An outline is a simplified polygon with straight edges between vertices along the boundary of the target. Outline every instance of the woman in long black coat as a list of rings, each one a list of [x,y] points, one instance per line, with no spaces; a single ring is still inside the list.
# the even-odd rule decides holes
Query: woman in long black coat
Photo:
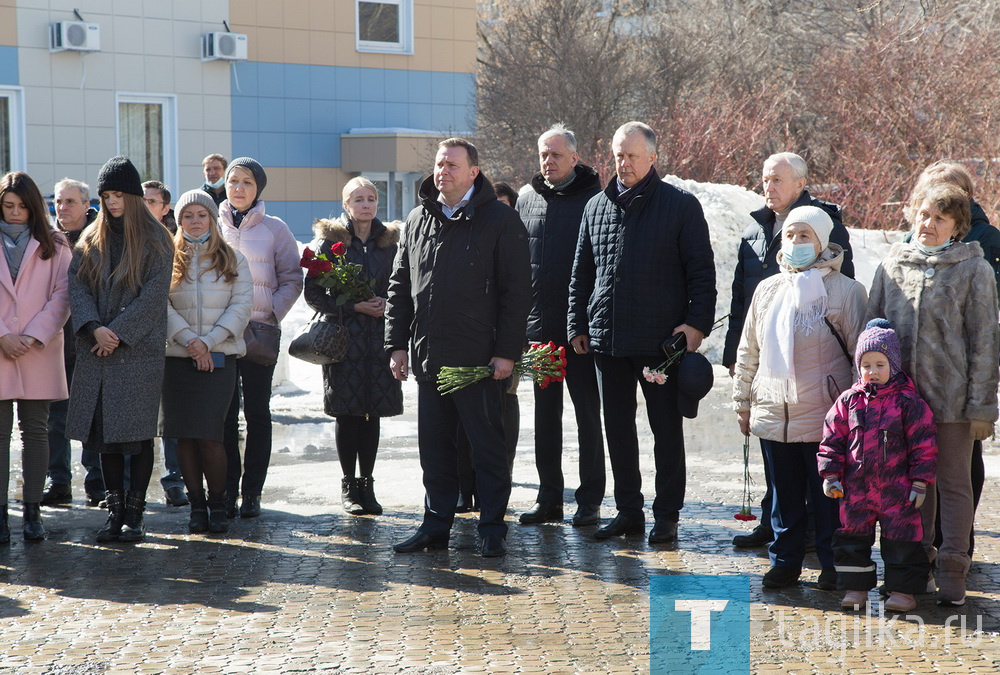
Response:
[[[337,220],[321,219],[313,227],[317,240],[311,247],[336,262],[333,248],[338,242],[346,246],[345,261],[362,265],[364,275],[373,280],[374,298],[361,302],[347,302],[338,307],[335,297],[312,277],[306,277],[304,295],[310,307],[325,314],[330,322],[341,317],[350,337],[347,356],[341,363],[323,366],[325,413],[336,418],[336,442],[344,476],[342,482],[342,503],[347,512],[356,515],[382,513],[382,508],[375,497],[372,476],[379,442],[380,418],[402,414],[401,384],[391,376],[388,353],[384,349],[385,297],[400,234],[397,226],[384,224],[375,217],[378,201],[377,188],[367,178],[357,177],[346,183],[343,192],[344,214]]]

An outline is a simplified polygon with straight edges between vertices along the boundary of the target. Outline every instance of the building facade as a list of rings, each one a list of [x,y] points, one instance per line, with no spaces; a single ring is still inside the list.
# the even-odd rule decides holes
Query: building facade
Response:
[[[269,173],[263,198],[270,213],[284,219],[299,239],[308,240],[314,218],[340,214],[341,186],[354,175],[365,174],[381,188],[380,218],[401,218],[416,202],[416,185],[430,171],[436,141],[450,135],[471,133],[475,115],[476,0],[283,0],[0,0],[0,171],[27,170],[45,192],[66,175],[93,184],[104,160],[118,153],[129,155],[145,179],[161,179],[175,195],[202,185],[201,159],[209,153],[257,158]]]

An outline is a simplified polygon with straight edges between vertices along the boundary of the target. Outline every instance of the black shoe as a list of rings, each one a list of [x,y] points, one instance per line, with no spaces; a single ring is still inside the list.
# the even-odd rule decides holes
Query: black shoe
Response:
[[[439,537],[435,538],[419,530],[415,534],[406,540],[393,546],[394,551],[398,553],[411,553],[425,550],[446,549],[448,546],[448,537],[441,538]]]
[[[260,495],[251,496],[243,494],[239,512],[241,519],[252,518],[258,517],[261,512],[261,500]]]
[[[677,539],[678,523],[661,519],[657,519],[649,534],[648,543],[653,544],[673,542]]]
[[[357,479],[357,497],[363,509],[363,514],[374,515],[381,515],[383,512],[383,508],[376,498],[374,491],[374,478],[370,477],[361,477]]]
[[[229,528],[226,505],[225,493],[214,494],[209,492],[207,499],[208,515],[207,527],[209,531],[213,533],[223,533],[228,532]]]
[[[572,520],[572,525],[576,527],[594,525],[600,523],[600,504],[580,504]]]
[[[466,513],[479,511],[479,507],[474,492],[460,492],[456,505],[455,513]]]
[[[44,540],[46,536],[46,532],[42,524],[40,513],[40,505],[37,503],[25,503],[23,506],[23,537],[25,541],[39,541]]]
[[[188,494],[191,510],[189,521],[189,533],[203,533],[208,531],[208,512],[204,491],[199,491]]]
[[[765,588],[774,589],[783,588],[797,582],[800,576],[800,571],[789,567],[776,566],[771,568],[763,577],[762,583]]]
[[[823,567],[817,579],[817,587],[821,590],[836,590],[837,586],[837,573],[835,567]]]
[[[105,525],[96,535],[96,539],[98,543],[110,542],[119,540],[122,530],[124,519],[125,496],[123,491],[108,491],[106,499],[109,515]]]
[[[359,479],[355,477],[344,476],[342,479],[342,506],[347,513],[353,515],[362,515],[364,512],[364,508],[360,502],[359,495]]]
[[[72,502],[71,488],[69,484],[57,483],[51,483],[44,493],[40,503],[44,505],[68,504]]]
[[[616,536],[630,535],[637,534],[642,535],[645,531],[645,523],[644,516],[628,516],[620,512],[617,516],[607,525],[595,531],[593,536],[597,539],[605,539]]]
[[[768,525],[761,523],[754,530],[747,534],[736,535],[732,541],[733,546],[741,548],[751,548],[765,546],[769,545],[774,539],[773,529]]]
[[[487,535],[482,538],[481,547],[481,554],[483,558],[502,557],[507,553],[507,549],[504,538],[499,535]]]
[[[107,507],[107,492],[103,490],[96,490],[92,491],[88,490],[86,493],[86,500],[87,506],[105,508]]]
[[[190,502],[183,488],[179,486],[173,486],[165,489],[165,500],[167,505],[176,507],[187,506]]]
[[[225,499],[225,511],[227,519],[234,519],[238,516],[237,499],[236,494],[229,494],[227,491]]]
[[[126,494],[124,519],[119,540],[125,542],[138,542],[143,540],[145,533],[143,517],[143,513],[146,503],[143,495],[131,491]]]
[[[0,505],[0,544],[6,544],[10,542],[11,534],[8,522],[8,508],[7,504]]]
[[[561,522],[564,516],[563,505],[554,503],[543,504],[537,501],[532,508],[520,515],[519,520],[520,524],[537,524],[549,522]]]

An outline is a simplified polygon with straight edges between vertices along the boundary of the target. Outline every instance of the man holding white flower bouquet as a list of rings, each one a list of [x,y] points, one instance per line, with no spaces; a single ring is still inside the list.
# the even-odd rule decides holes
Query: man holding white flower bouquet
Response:
[[[479,529],[483,557],[496,557],[506,554],[504,518],[512,486],[502,422],[502,399],[506,380],[512,373],[525,341],[527,317],[532,302],[526,230],[515,211],[497,200],[493,187],[479,170],[477,148],[465,139],[453,138],[440,142],[433,174],[420,187],[421,204],[410,213],[390,280],[386,310],[386,348],[390,355],[390,367],[397,380],[406,380],[410,367],[409,350],[413,356],[413,371],[418,383],[418,445],[426,495],[423,522],[414,535],[393,547],[397,552],[407,553],[447,547],[459,494],[456,430],[460,421],[471,443],[480,509]],[[449,393],[438,391],[437,377],[441,368],[467,368],[490,365],[493,369],[493,377],[477,380]]]

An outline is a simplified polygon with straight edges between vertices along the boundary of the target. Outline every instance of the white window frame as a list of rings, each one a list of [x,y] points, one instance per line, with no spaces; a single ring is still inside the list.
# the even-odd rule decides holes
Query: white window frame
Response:
[[[361,52],[409,54],[413,54],[414,34],[413,5],[415,0],[355,0],[355,17],[356,51]],[[377,4],[395,5],[399,7],[399,28],[400,42],[386,42],[362,40],[360,36],[360,2],[371,2]]]
[[[162,105],[163,143],[162,153],[164,174],[162,181],[172,193],[179,194],[178,136],[176,107],[177,103],[177,95],[171,94],[124,92],[117,92],[115,106],[116,152],[121,155],[121,130],[120,107],[122,103],[158,104]]]
[[[7,98],[10,119],[8,132],[10,136],[11,166],[11,171],[27,171],[26,134],[26,120],[24,96],[24,88],[20,86],[0,85],[0,98]]]

